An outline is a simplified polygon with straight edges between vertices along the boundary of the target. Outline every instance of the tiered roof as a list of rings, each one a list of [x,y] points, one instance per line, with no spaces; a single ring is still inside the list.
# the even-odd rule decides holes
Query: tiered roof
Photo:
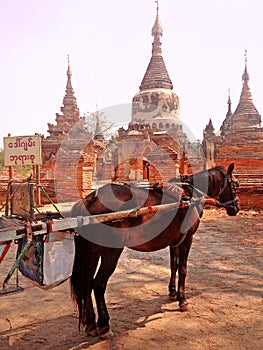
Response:
[[[75,119],[80,119],[80,114],[76,99],[72,85],[71,79],[72,73],[70,66],[70,61],[68,55],[68,63],[67,76],[66,93],[63,99],[63,107],[61,107],[61,109],[62,113],[66,116],[72,117]]]
[[[140,91],[157,88],[163,88],[173,90],[173,85],[166,68],[162,55],[161,42],[161,38],[163,31],[159,18],[159,14],[158,1],[157,3],[157,10],[156,19],[152,31],[153,40],[152,47],[152,56],[141,84],[140,87]]]
[[[258,114],[258,112],[255,106],[254,105],[251,93],[248,84],[249,79],[249,75],[247,71],[247,59],[246,57],[245,64],[245,68],[244,72],[242,76],[243,84],[242,90],[240,98],[239,103],[233,115],[253,114]]]

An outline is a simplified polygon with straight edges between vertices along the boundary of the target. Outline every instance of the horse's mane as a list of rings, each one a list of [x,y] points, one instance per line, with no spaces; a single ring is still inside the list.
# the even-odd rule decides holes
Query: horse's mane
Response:
[[[210,173],[212,173],[216,171],[223,175],[225,175],[227,171],[227,170],[224,166],[218,165],[218,166],[205,170],[199,172],[194,174],[189,175],[188,178],[199,177],[206,176]]]
[[[204,170],[194,174],[187,175],[183,175],[183,174],[179,177],[173,177],[170,179],[169,179],[168,183],[179,183],[181,182],[192,183],[192,179],[195,177],[199,177],[201,178],[208,175],[209,173],[213,173],[215,170],[223,175],[225,175],[227,171],[225,167],[220,165],[217,166],[206,170]]]
[[[219,165],[214,167],[207,170],[204,170],[194,174],[188,175],[183,175],[182,174],[180,178],[172,178],[167,182],[172,183],[179,183],[181,182],[183,188],[192,196],[193,192],[193,187],[194,187],[200,190],[205,193],[207,193],[209,183],[211,184],[215,184],[215,180],[214,182],[212,178],[216,178],[216,175],[219,175],[221,179],[224,178],[227,173],[227,169],[223,166]]]

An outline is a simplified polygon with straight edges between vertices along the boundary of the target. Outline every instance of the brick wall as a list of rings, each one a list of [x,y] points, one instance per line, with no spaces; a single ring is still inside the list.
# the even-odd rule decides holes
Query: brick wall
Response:
[[[263,210],[263,174],[235,174],[241,184],[238,190],[238,194],[240,201],[241,209],[247,210],[248,209]],[[8,180],[8,171],[0,171],[1,180],[0,185],[0,203],[4,203],[6,200]],[[42,179],[41,184],[44,188],[52,200],[56,203],[57,201],[54,180],[46,179]],[[76,197],[71,196],[71,194],[63,188],[61,186],[60,190],[64,192],[65,201],[68,202],[75,201]],[[86,187],[87,193],[92,190],[91,189],[90,185],[91,181],[91,176],[84,183]],[[41,204],[47,204],[50,202],[46,197],[41,190]],[[154,173],[155,169],[151,169],[153,175],[156,181],[161,180],[160,175],[157,170],[155,176]],[[85,170],[86,176],[89,177],[90,172]],[[21,175],[20,178],[24,178]]]
[[[240,200],[240,203],[241,209],[249,209],[262,210],[263,208],[263,173],[259,174],[235,174],[240,183],[240,186],[238,190],[238,196]]]

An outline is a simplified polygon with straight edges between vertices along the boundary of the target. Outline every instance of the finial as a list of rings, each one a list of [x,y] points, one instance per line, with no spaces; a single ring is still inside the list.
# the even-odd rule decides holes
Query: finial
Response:
[[[67,75],[69,76],[73,75],[72,74],[70,67],[70,57],[68,53],[67,58],[68,62],[68,66]]]
[[[159,1],[157,0],[153,1],[156,3],[157,7],[157,12],[155,21],[154,25],[152,29],[152,34],[154,37],[157,36],[162,36],[163,33],[161,24],[159,20]]]
[[[228,88],[228,102],[229,106],[231,103],[230,92],[230,88]]]
[[[157,7],[157,16],[159,12],[159,1],[157,0],[153,1],[156,3]]]
[[[228,91],[228,101],[230,101],[230,94],[231,90],[229,86]]]
[[[245,63],[247,66],[247,50],[245,50],[245,55],[244,53],[245,59]]]
[[[245,58],[245,68],[244,72],[242,76],[242,80],[245,81],[246,81],[246,84],[249,80],[249,76],[247,70],[247,51],[246,49],[244,54]]]
[[[101,126],[99,115],[98,103],[97,105],[96,103],[96,123],[94,135],[94,138],[98,140],[102,141],[104,140],[104,136],[102,131]]]
[[[99,124],[99,112],[98,103],[96,103],[96,123]]]
[[[228,100],[227,102],[228,106],[228,110],[226,116],[226,117],[230,117],[232,114],[231,107],[232,101],[231,103],[230,92],[230,88],[228,88]]]

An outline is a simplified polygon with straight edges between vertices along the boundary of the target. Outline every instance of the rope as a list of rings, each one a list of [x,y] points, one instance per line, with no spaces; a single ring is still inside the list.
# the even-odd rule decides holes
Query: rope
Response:
[[[47,197],[50,202],[57,211],[60,215],[61,214],[58,208],[48,194],[43,186],[39,185],[37,186],[40,187],[45,196]]]

